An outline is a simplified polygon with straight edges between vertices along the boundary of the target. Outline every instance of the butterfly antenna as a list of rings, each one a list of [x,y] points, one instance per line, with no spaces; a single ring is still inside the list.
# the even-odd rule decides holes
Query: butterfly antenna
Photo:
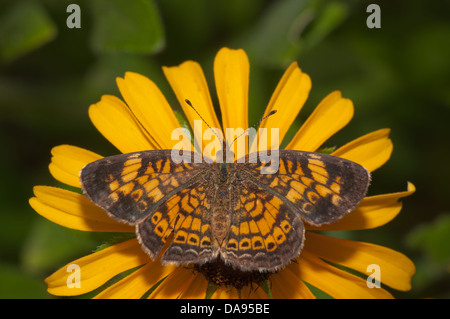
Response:
[[[220,141],[221,139],[211,127],[200,114],[195,108],[190,101],[191,100],[185,99],[185,101],[197,114],[200,118],[207,126],[213,133],[218,139]]]
[[[257,122],[247,129],[233,140],[234,141],[230,144],[230,148],[236,140],[243,135],[251,128],[255,128],[264,120],[269,117],[273,115],[278,111],[276,110],[272,110],[269,114],[263,117]]]

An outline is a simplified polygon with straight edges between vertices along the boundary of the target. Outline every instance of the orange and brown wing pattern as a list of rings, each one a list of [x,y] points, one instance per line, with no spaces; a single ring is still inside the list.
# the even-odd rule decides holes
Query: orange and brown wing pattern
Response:
[[[86,165],[81,171],[80,178],[83,192],[91,201],[102,208],[111,216],[119,221],[134,225],[143,220],[153,213],[156,208],[175,194],[195,183],[200,177],[205,165],[201,163],[194,163],[194,153],[190,153],[191,163],[176,163],[171,160],[171,150],[155,150],[116,155],[104,158]]]
[[[162,247],[171,233],[173,233],[173,238],[171,244],[162,257],[161,261],[166,264],[176,264],[203,263],[213,258],[212,249],[211,226],[209,217],[210,203],[206,190],[208,186],[201,182],[195,185],[184,189],[174,195],[156,209],[154,213],[136,226],[136,230],[138,239],[148,254],[154,258],[158,255]]]
[[[303,246],[304,232],[303,223],[298,215],[283,201],[266,190],[245,179],[234,191],[235,197],[233,211],[231,219],[228,241],[221,248],[220,255],[226,263],[244,271],[274,271],[282,268],[293,258],[299,255]]]
[[[256,154],[250,154],[246,159],[246,164],[235,164],[230,174],[234,179],[233,192],[235,197],[231,202],[231,223],[227,242],[221,247],[220,254],[226,263],[245,271],[274,271],[283,267],[299,255],[304,243],[304,222],[316,225],[334,222],[355,208],[366,194],[370,179],[369,172],[360,165],[344,159],[324,154],[307,152],[280,150],[277,169],[270,168],[271,174],[262,174],[263,167],[274,163],[262,162]]]
[[[279,167],[275,174],[258,174],[265,164],[260,162],[246,165],[246,169],[253,169],[251,180],[257,185],[279,198],[299,214],[303,220],[312,225],[320,225],[334,222],[353,210],[366,195],[370,181],[370,173],[362,166],[354,162],[341,158],[325,154],[299,151],[279,150]]]

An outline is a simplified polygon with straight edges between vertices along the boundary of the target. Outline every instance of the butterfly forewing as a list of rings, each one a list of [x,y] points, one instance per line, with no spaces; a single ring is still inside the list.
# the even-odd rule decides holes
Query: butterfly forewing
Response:
[[[305,222],[317,226],[334,222],[353,210],[366,195],[370,181],[370,173],[362,166],[356,163],[339,157],[319,153],[285,150],[279,150],[279,168],[272,174],[261,174],[261,169],[268,164],[258,160],[245,166],[245,170],[253,176],[248,178],[257,185],[283,200],[290,208],[298,213]],[[255,156],[250,153],[250,157]]]
[[[81,170],[80,177],[82,189],[86,196],[97,205],[101,207],[116,220],[134,225],[154,212],[155,208],[167,200],[174,194],[196,182],[204,167],[204,163],[194,163],[194,153],[190,153],[190,162],[175,163],[171,158],[171,150],[157,150],[155,151],[147,151],[117,155],[98,160],[87,165]]]

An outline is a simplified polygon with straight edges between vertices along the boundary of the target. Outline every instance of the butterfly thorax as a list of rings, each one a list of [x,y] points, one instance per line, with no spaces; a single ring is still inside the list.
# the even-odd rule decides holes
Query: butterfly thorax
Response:
[[[226,162],[222,162],[224,163],[221,163],[220,168],[218,182],[220,184],[224,184],[229,183],[229,181],[228,166]]]

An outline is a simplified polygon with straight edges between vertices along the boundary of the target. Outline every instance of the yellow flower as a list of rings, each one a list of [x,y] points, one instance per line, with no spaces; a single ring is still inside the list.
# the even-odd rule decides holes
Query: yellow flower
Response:
[[[306,283],[336,298],[392,298],[384,286],[403,291],[410,289],[410,280],[415,271],[414,264],[404,255],[388,248],[368,243],[340,239],[320,234],[316,231],[358,230],[378,227],[391,221],[401,210],[401,198],[412,194],[415,190],[414,185],[409,182],[407,190],[402,192],[365,197],[356,209],[335,223],[319,227],[307,226],[303,251],[295,261],[269,277],[270,289],[261,289],[254,285],[245,286],[240,293],[241,297],[266,298],[269,290],[274,298],[316,298]],[[141,248],[137,239],[133,238],[95,252],[70,263],[79,265],[80,275],[79,289],[68,284],[67,264],[46,279],[49,293],[61,296],[81,295],[95,290],[117,275],[133,270],[98,294],[96,298],[139,298],[146,294],[151,298],[204,298],[209,284],[202,274],[191,267],[163,266],[158,259],[152,261]],[[125,103],[117,97],[107,95],[89,108],[89,115],[96,128],[122,153],[146,150],[171,149],[177,141],[171,140],[171,132],[181,126],[164,96],[152,81],[138,73],[127,72],[124,78],[118,78],[117,83]],[[222,118],[222,126],[215,113],[205,77],[199,63],[188,61],[174,67],[163,67],[164,72],[178,99],[191,126],[199,119],[197,113],[184,102],[187,96],[209,126],[227,128],[248,128],[249,61],[244,51],[222,48],[214,60],[214,77]],[[134,233],[134,228],[115,221],[80,193],[54,187],[36,186],[30,204],[40,215],[62,226],[83,231]],[[353,116],[353,104],[336,90],[324,98],[285,148],[293,150],[317,151],[325,141],[347,124]],[[277,114],[261,122],[260,127],[279,128],[279,140],[282,140],[307,99],[311,86],[310,77],[302,72],[296,63],[292,63],[284,74],[274,92],[265,113],[277,110]],[[388,160],[393,148],[388,129],[381,129],[358,138],[335,150],[332,154],[358,163],[373,172]],[[87,164],[101,158],[98,154],[75,146],[61,145],[52,149],[50,172],[57,180],[71,186],[80,187],[79,172]],[[381,288],[369,288],[366,281],[369,265],[377,265],[381,271]],[[238,298],[238,291],[229,287],[220,287],[212,293],[212,298]],[[359,276],[345,271],[344,266],[363,275]]]

